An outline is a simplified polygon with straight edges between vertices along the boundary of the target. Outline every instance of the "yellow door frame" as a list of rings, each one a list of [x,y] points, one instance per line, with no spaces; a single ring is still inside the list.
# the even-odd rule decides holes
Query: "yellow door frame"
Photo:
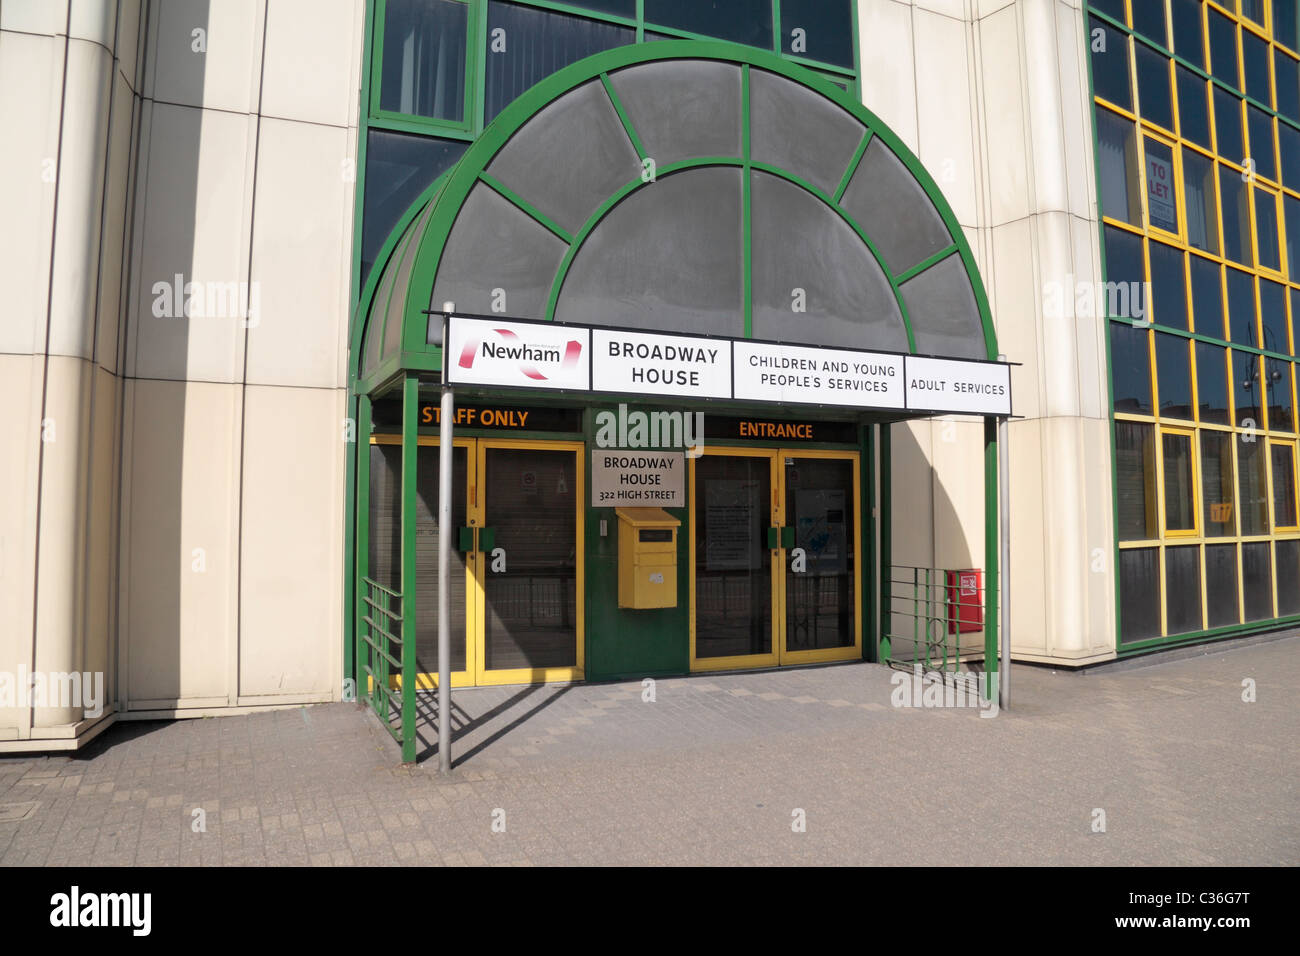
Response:
[[[861,581],[862,555],[862,517],[859,513],[861,496],[861,461],[858,451],[784,448],[711,447],[705,450],[704,455],[761,458],[768,458],[770,494],[768,525],[779,528],[785,525],[786,484],[784,462],[788,458],[849,460],[852,466],[854,577],[854,632],[852,644],[842,647],[791,651],[786,648],[786,571],[788,554],[778,538],[778,548],[771,549],[771,652],[764,654],[701,658],[697,656],[696,561],[698,530],[696,523],[696,459],[691,459],[689,471],[689,631],[690,671],[736,670],[860,659],[862,644],[862,590]]]
[[[861,659],[862,631],[862,590],[861,517],[860,454],[855,451],[843,451],[783,448],[776,451],[780,464],[778,468],[780,479],[779,498],[780,506],[779,525],[785,525],[786,482],[784,458],[847,460],[852,464],[852,493],[853,531],[854,639],[852,644],[842,647],[791,651],[786,646],[786,607],[785,570],[788,557],[784,548],[780,548],[781,585],[779,603],[780,665],[793,665],[857,659]]]
[[[697,654],[696,587],[696,566],[698,529],[696,519],[696,465],[699,458],[691,458],[689,472],[689,619],[690,671],[711,671],[769,667],[778,665],[780,651],[777,610],[780,605],[779,593],[784,575],[784,564],[778,561],[774,549],[770,566],[772,603],[770,653],[699,658]],[[768,448],[708,447],[703,454],[707,456],[765,458],[769,461],[769,526],[779,526],[778,516],[780,512],[776,451]]]
[[[577,681],[583,679],[585,671],[585,622],[584,531],[585,499],[583,442],[482,438],[477,440],[475,478],[486,475],[487,450],[500,448],[524,450],[563,451],[573,453],[575,461],[574,509],[575,513],[575,589],[576,597],[575,620],[575,665],[564,667],[524,668],[489,670],[486,666],[486,612],[484,583],[489,572],[487,556],[478,546],[478,536],[485,523],[486,506],[486,483],[482,482],[483,493],[472,494],[468,516],[474,536],[474,545],[468,565],[471,570],[472,589],[466,603],[474,606],[473,654],[475,683],[480,686],[510,684]]]

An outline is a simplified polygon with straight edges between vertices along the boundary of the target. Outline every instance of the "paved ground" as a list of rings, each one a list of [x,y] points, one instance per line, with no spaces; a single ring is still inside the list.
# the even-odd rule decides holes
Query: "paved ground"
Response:
[[[410,769],[374,717],[356,705],[339,704],[234,718],[115,725],[79,756],[0,758],[0,864],[558,864],[570,863],[727,864],[847,863],[1300,864],[1298,799],[1300,637],[1142,667],[1073,674],[1017,667],[1012,711],[984,720],[977,710],[891,707],[892,670],[867,663],[791,671],[660,680],[652,703],[643,702],[640,684],[490,688],[456,693],[458,766],[450,780],[439,777],[435,758]],[[1258,701],[1242,702],[1244,678],[1256,680]],[[206,832],[194,832],[195,809],[206,815]],[[795,810],[803,810],[806,832],[794,832]],[[1097,810],[1105,813],[1105,832],[1092,832]]]

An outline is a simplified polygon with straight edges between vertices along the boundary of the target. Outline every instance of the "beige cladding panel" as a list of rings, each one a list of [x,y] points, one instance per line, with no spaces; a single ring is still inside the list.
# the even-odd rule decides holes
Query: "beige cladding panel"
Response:
[[[240,386],[140,380],[126,383],[124,464],[122,566],[123,584],[120,640],[125,643],[126,691],[132,707],[146,702],[228,698],[234,694],[231,665],[236,629],[235,609],[237,564]]]
[[[343,481],[346,457],[343,392],[336,390],[249,386],[246,393],[241,535],[239,692],[241,703],[250,703],[249,698],[304,694],[338,696],[342,601]]]

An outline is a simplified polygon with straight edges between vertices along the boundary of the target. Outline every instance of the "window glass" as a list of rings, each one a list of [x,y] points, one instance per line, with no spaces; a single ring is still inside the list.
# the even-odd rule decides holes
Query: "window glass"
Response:
[[[907,338],[900,311],[885,274],[861,239],[833,209],[803,188],[767,173],[755,172],[751,176],[753,336],[760,338],[804,341],[824,345],[907,350]],[[806,313],[794,313],[791,289],[804,289]],[[968,330],[971,338],[983,343],[982,328],[977,323]]]
[[[1236,88],[1241,88],[1238,74],[1237,29],[1234,22],[1211,8],[1207,9],[1212,72],[1213,76]]]
[[[1256,313],[1253,277],[1249,274],[1236,269],[1228,268],[1227,273],[1227,295],[1230,323],[1230,340],[1235,343],[1259,347],[1255,323]]]
[[[1206,545],[1206,588],[1208,627],[1215,628],[1241,623],[1238,602],[1238,575],[1237,546],[1233,544]]]
[[[1281,354],[1290,354],[1290,350],[1287,332],[1286,299],[1285,288],[1280,284],[1260,277],[1259,286],[1260,312],[1264,334],[1263,349]]]
[[[1129,643],[1160,636],[1160,588],[1159,549],[1155,548],[1123,549],[1119,554],[1120,585],[1120,617],[1121,641]]]
[[[1189,344],[1187,339],[1165,333],[1156,333],[1157,385],[1161,416],[1192,420],[1191,382],[1188,355]]]
[[[737,157],[741,155],[741,68],[733,64],[703,60],[646,62],[608,74],[611,84],[646,152],[660,168],[681,160],[712,156]]]
[[[703,167],[672,173],[629,194],[595,228],[577,254],[560,293],[554,318],[582,324],[601,324],[655,331],[682,331],[743,336],[742,221],[742,171],[732,167]]]
[[[1163,479],[1165,502],[1165,521],[1166,531],[1195,531],[1194,485],[1192,467],[1191,436],[1167,432],[1162,435]]]
[[[1125,0],[1090,0],[1090,5],[1100,11],[1112,17],[1117,21],[1121,23],[1126,23]]]
[[[622,16],[633,20],[636,15],[636,0],[564,0],[567,4],[606,13]]]
[[[1287,45],[1294,51],[1300,52],[1300,14],[1295,3],[1287,3],[1282,0],[1275,0],[1272,4],[1273,35],[1276,41]]]
[[[1232,351],[1230,356],[1236,423],[1240,428],[1261,429],[1265,427],[1263,410],[1260,404],[1260,382],[1259,357],[1246,352]]]
[[[1175,180],[1171,147],[1147,137],[1145,141],[1148,215],[1151,226],[1173,233],[1178,233],[1177,205],[1175,194]]]
[[[771,164],[795,173],[832,196],[836,191],[866,131],[864,126],[843,109],[808,88],[765,70],[750,69],[751,152],[754,160]],[[905,186],[919,201],[918,209],[933,206],[913,177],[907,173]],[[902,233],[919,232],[932,225],[939,215],[935,212],[914,224],[894,227]],[[872,148],[879,144],[882,151],[889,152],[879,139],[873,139]],[[861,165],[854,179],[866,175]],[[863,165],[871,167],[873,161],[864,156]]]
[[[1132,25],[1134,30],[1146,38],[1166,47],[1169,46],[1166,29],[1164,3],[1138,0],[1132,4]]]
[[[1266,113],[1253,105],[1247,107],[1247,116],[1249,136],[1249,157],[1254,163],[1254,171],[1264,178],[1276,181],[1277,175],[1272,118]]]
[[[1291,444],[1275,443],[1271,445],[1274,510],[1274,526],[1280,528],[1295,527],[1297,523],[1296,502],[1296,493],[1294,453]]]
[[[1277,108],[1278,112],[1300,123],[1300,62],[1275,47],[1274,54],[1274,63],[1277,87]]]
[[[1151,304],[1153,311],[1153,321],[1163,326],[1188,330],[1186,299],[1187,285],[1184,275],[1183,254],[1179,249],[1151,240],[1149,247],[1151,278]]]
[[[1119,535],[1121,540],[1143,540],[1157,537],[1154,444],[1154,426],[1150,424],[1116,420],[1116,444],[1117,493],[1119,513]]]
[[[367,135],[362,230],[361,278],[364,282],[383,244],[401,216],[425,189],[460,158],[468,144],[463,142],[404,134],[373,129]]]
[[[1264,442],[1260,440],[1245,440],[1254,436],[1238,434],[1234,443],[1237,449],[1239,482],[1241,501],[1241,534],[1246,535],[1268,534],[1268,506],[1264,457]]]
[[[1100,168],[1102,214],[1140,227],[1140,204],[1138,184],[1135,124],[1106,109],[1098,108],[1096,112],[1098,137],[1098,156]]]
[[[951,244],[952,238],[930,199],[899,158],[878,138],[872,138],[842,197],[841,205],[861,226],[874,242],[892,273],[897,275]]]
[[[900,285],[900,291],[906,304],[914,332],[918,352],[981,359],[989,357],[982,333],[982,324],[968,275],[959,255],[950,256]]]
[[[1206,342],[1196,342],[1195,347],[1199,417],[1201,422],[1230,425],[1226,368],[1226,350],[1219,346]]]
[[[468,5],[450,0],[387,0],[384,10],[383,41],[380,92],[380,108],[387,111],[433,118],[459,123],[464,122],[467,27]]]
[[[1133,106],[1130,84],[1129,51],[1129,41],[1125,35],[1094,17],[1090,17],[1090,53],[1095,94],[1123,108],[1131,110]]]
[[[853,68],[853,26],[851,0],[782,0],[780,7],[783,52],[849,68]]]
[[[1283,199],[1285,219],[1286,243],[1289,274],[1292,282],[1300,282],[1300,201],[1288,195],[1284,195]]]
[[[488,5],[487,49],[483,53],[485,60],[485,93],[484,122],[489,123],[515,98],[541,80],[577,60],[617,46],[635,43],[636,31],[632,28],[493,0]]]
[[[1218,255],[1219,250],[1217,204],[1214,183],[1214,162],[1184,148],[1182,152],[1185,209],[1187,218],[1187,232],[1189,245]]]
[[[1269,69],[1270,48],[1268,43],[1248,30],[1241,30],[1242,60],[1245,75],[1246,93],[1257,101],[1269,106],[1273,103],[1270,86]]]
[[[1144,43],[1136,42],[1134,46],[1137,66],[1137,77],[1140,113],[1142,118],[1173,131],[1173,115],[1170,85],[1170,62],[1167,57]]]
[[[1220,164],[1220,193],[1224,247],[1224,253],[1227,258],[1246,266],[1252,265],[1252,253],[1250,247],[1250,217],[1246,188],[1239,173],[1227,166]]]
[[[1141,239],[1132,233],[1110,226],[1103,227],[1106,277],[1111,291],[1106,297],[1106,303],[1098,303],[1099,308],[1104,304],[1107,316],[1124,319],[1141,318],[1145,316],[1145,302],[1135,303],[1133,297],[1140,294],[1145,277]],[[1141,310],[1134,307],[1141,304]]]
[[[1256,232],[1257,265],[1278,271],[1282,270],[1277,214],[1277,201],[1274,195],[1260,189],[1254,189]]]
[[[1150,366],[1147,344],[1148,332],[1126,323],[1112,322],[1109,327],[1110,333],[1111,362],[1115,411],[1149,415],[1153,413]]]
[[[1198,334],[1226,340],[1223,318],[1221,271],[1219,264],[1192,254],[1189,259],[1192,301],[1195,329]]]
[[[1245,156],[1245,148],[1241,124],[1241,101],[1230,93],[1215,85],[1212,96],[1214,106],[1217,142],[1217,151],[1221,157],[1240,163]]]
[[[1272,579],[1270,553],[1271,549],[1269,542],[1257,542],[1242,544],[1243,595],[1246,621],[1262,620],[1273,617],[1272,596]]]
[[[519,318],[544,319],[553,278],[568,247],[560,238],[480,181],[470,191],[450,232],[438,268],[432,299],[436,303],[454,302],[459,310],[471,314],[490,314],[501,302],[499,290],[505,293],[505,313]]]
[[[1187,633],[1202,630],[1200,571],[1200,546],[1195,546],[1168,547],[1165,552],[1166,568],[1166,622],[1168,635]]]
[[[1209,114],[1207,85],[1205,81],[1187,68],[1179,65],[1176,69],[1180,129],[1183,136],[1208,150],[1212,148]]]
[[[1241,15],[1253,21],[1257,25],[1266,27],[1265,8],[1264,0],[1240,0],[1240,11]],[[1280,0],[1274,0],[1275,4]]]
[[[1171,0],[1170,9],[1174,33],[1175,52],[1202,69],[1206,68],[1203,44],[1202,5],[1200,0]]]
[[[1268,400],[1268,424],[1270,429],[1278,431],[1295,432],[1295,423],[1292,396],[1292,366],[1290,362],[1272,359],[1266,359],[1264,363],[1267,376]]]
[[[1300,131],[1284,122],[1278,122],[1278,128],[1279,150],[1281,159],[1281,180],[1289,189],[1300,192]],[[1300,278],[1300,273],[1295,274]]]
[[[669,0],[644,0],[645,22],[698,34],[715,37],[765,49],[772,49],[772,5],[769,0]]]
[[[1208,430],[1203,429],[1200,433],[1204,532],[1207,537],[1222,537],[1235,535],[1234,486],[1232,455],[1233,433]]]
[[[550,103],[510,138],[489,165],[487,171],[520,197],[547,215],[572,235],[577,233],[601,203],[619,188],[641,178],[642,164],[599,78],[583,84]]]
[[[1277,595],[1279,617],[1300,614],[1300,540],[1278,540],[1275,544],[1276,573],[1278,585]]]

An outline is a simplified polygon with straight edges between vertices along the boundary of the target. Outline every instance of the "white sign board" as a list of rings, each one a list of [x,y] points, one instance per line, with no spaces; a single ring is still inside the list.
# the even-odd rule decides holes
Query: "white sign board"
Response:
[[[1011,415],[1010,370],[1006,364],[729,339],[454,316],[449,319],[446,373],[450,384],[502,386],[623,394],[747,400],[782,405],[816,405],[984,415]]]
[[[593,355],[593,391],[727,398],[731,397],[732,344],[729,340],[596,329],[592,331]]]
[[[954,412],[966,412],[984,415],[1007,415],[1011,413],[1010,390],[1010,368],[1004,364],[916,357],[909,356],[906,360],[907,408]]]
[[[903,408],[903,358],[896,355],[738,341],[734,343],[735,363],[735,398],[757,400],[775,403],[825,404],[874,408]]]
[[[1149,216],[1152,225],[1173,232],[1177,232],[1177,218],[1174,194],[1174,175],[1171,161],[1148,151],[1146,155],[1146,170]]]
[[[590,330],[554,324],[482,320],[451,317],[448,333],[446,362],[448,381],[457,384],[519,386],[535,388],[589,390],[590,349]]]
[[[593,507],[685,507],[685,460],[682,452],[668,452],[612,449],[592,450],[592,480],[591,503]]]

